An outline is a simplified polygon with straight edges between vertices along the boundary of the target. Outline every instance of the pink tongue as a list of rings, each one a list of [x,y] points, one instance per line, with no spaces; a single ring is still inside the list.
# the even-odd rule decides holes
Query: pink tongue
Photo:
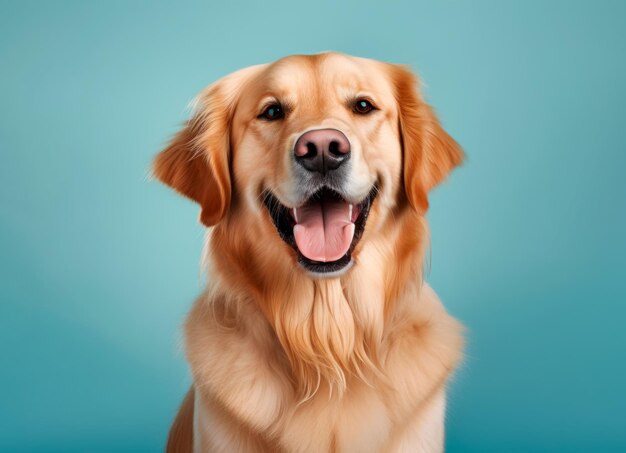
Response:
[[[353,238],[355,225],[351,222],[350,208],[348,203],[337,201],[323,201],[311,203],[296,210],[297,223],[293,229],[296,244],[301,253],[310,260],[324,262],[336,261],[347,253]]]

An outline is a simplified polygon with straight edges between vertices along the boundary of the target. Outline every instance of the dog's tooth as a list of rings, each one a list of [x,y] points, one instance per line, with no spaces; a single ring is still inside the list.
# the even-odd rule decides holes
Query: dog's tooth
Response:
[[[353,205],[354,204],[349,204],[349,214],[348,219],[351,223],[352,221]]]
[[[294,219],[296,222],[297,223],[298,223],[297,208],[293,208],[292,211],[294,212],[292,212]]]

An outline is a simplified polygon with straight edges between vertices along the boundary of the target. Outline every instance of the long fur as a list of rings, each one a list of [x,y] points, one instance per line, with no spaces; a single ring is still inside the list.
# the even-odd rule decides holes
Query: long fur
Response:
[[[155,176],[202,206],[201,221],[212,228],[208,238],[207,257],[210,279],[206,290],[197,300],[186,322],[186,350],[195,382],[173,426],[167,452],[200,451],[442,451],[443,443],[444,386],[461,357],[462,342],[460,325],[446,313],[431,288],[423,282],[422,267],[429,237],[425,216],[428,190],[440,182],[462,159],[462,150],[442,129],[433,112],[418,95],[415,77],[403,67],[373,62],[361,62],[388,79],[397,107],[396,132],[386,134],[403,148],[402,163],[387,155],[378,165],[404,169],[386,189],[394,200],[375,202],[363,237],[354,252],[357,264],[342,277],[317,279],[295,268],[295,253],[278,239],[274,226],[244,194],[255,183],[254,174],[231,153],[234,146],[244,141],[247,132],[237,121],[237,108],[242,108],[240,95],[254,83],[263,85],[269,67],[260,66],[241,71],[213,85],[201,97],[197,114],[155,162]],[[344,56],[293,57],[285,63],[314,67]],[[251,168],[260,173],[266,164],[259,159]]]

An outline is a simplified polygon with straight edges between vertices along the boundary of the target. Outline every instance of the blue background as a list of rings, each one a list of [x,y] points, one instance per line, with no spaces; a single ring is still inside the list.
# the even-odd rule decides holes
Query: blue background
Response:
[[[332,50],[412,65],[425,80],[427,99],[435,106],[447,130],[466,148],[468,162],[431,195],[432,259],[429,280],[451,312],[468,326],[468,358],[451,385],[447,434],[449,452],[626,451],[626,264],[626,138],[626,2],[348,2],[198,3],[118,1],[96,2],[0,2],[0,451],[159,451],[189,379],[180,344],[180,323],[204,280],[198,268],[204,231],[197,222],[198,208],[146,177],[151,159],[187,117],[186,103],[206,84],[236,69],[291,54]]]

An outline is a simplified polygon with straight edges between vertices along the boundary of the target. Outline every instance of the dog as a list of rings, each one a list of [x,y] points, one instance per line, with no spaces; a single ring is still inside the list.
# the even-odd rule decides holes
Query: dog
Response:
[[[291,55],[272,63],[241,69],[213,83],[200,94],[187,124],[155,159],[152,170],[156,178],[201,206],[200,220],[208,229],[205,257],[209,275],[207,287],[194,304],[185,323],[185,350],[194,381],[169,432],[167,452],[441,452],[444,447],[445,388],[449,377],[463,356],[462,326],[446,312],[433,290],[423,280],[423,263],[428,241],[427,221],[428,192],[463,161],[463,150],[444,130],[430,106],[421,98],[417,76],[403,66],[331,52],[312,55]]]

